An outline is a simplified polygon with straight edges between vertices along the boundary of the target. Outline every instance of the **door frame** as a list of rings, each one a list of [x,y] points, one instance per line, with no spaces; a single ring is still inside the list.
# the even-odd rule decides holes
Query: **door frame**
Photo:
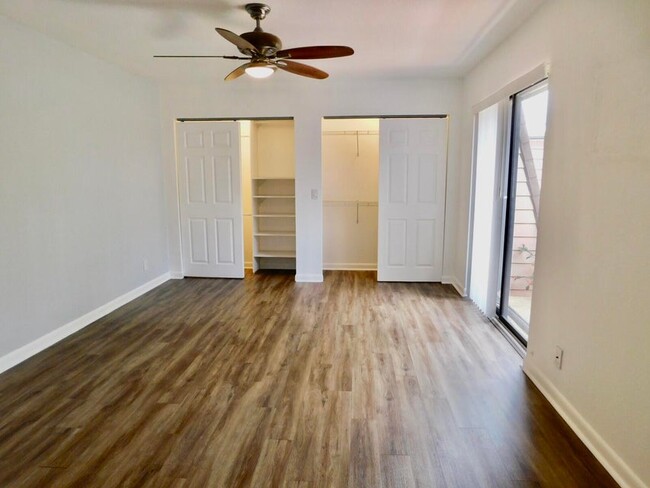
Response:
[[[526,92],[533,91],[533,93],[549,89],[548,78],[544,78],[510,95],[508,102],[507,135],[507,151],[502,160],[503,176],[501,185],[504,189],[502,228],[500,234],[501,240],[498,273],[498,284],[499,296],[496,305],[496,317],[523,346],[527,347],[527,341],[518,328],[526,329],[531,325],[506,303],[507,310],[503,310],[504,296],[507,292],[509,299],[511,269],[512,265],[511,258],[512,252],[517,190],[517,168],[520,148],[518,136],[521,112],[516,109],[517,97]],[[506,316],[506,311],[510,317],[510,321]]]
[[[495,182],[498,186],[499,195],[503,198],[505,190],[504,185],[506,176],[504,166],[510,145],[511,132],[510,115],[510,100],[513,95],[544,81],[549,81],[550,64],[543,63],[497,90],[472,106],[472,114],[474,118],[473,129],[471,170],[470,181],[470,191],[468,204],[471,210],[476,203],[475,185],[477,157],[476,159],[477,126],[476,122],[478,114],[485,109],[497,103],[504,105],[506,114],[500,125],[501,140],[497,143],[504,148],[501,160],[497,162],[502,168]],[[465,281],[468,292],[470,290],[473,277],[472,270],[472,251],[475,244],[472,230],[474,223],[474,212],[470,211],[467,230],[467,251],[465,263]],[[526,343],[512,333],[498,317],[496,311],[496,300],[485,314],[508,338],[512,338],[512,342],[525,347]],[[503,245],[501,238],[497,247],[499,252],[494,257],[498,265],[496,274],[499,275],[502,268]],[[497,210],[500,220],[494,224],[502,227],[505,210]],[[490,284],[500,290],[501,286],[500,278],[496,277]],[[504,236],[502,230],[500,236]]]

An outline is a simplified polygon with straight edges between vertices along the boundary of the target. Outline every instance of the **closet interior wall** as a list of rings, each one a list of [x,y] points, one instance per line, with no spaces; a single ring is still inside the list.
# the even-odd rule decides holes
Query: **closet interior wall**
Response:
[[[376,270],[377,266],[379,146],[379,119],[325,119],[322,126],[323,188],[323,269]]]
[[[248,120],[239,120],[240,128],[240,140],[242,183],[242,207],[243,211],[244,245],[244,265],[246,269],[253,269],[253,232],[252,203],[252,184],[251,180],[252,176],[251,170],[252,158],[252,145],[251,140],[252,122]]]

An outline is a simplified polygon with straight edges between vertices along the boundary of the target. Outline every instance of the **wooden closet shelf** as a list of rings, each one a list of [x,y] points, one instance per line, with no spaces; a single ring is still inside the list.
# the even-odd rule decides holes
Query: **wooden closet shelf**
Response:
[[[262,232],[253,233],[255,237],[294,237],[296,236],[295,232],[291,232],[287,231],[288,232],[280,231],[274,231],[276,232],[270,231],[266,232],[262,231]]]
[[[254,195],[253,198],[256,199],[295,199],[295,195]]]
[[[254,214],[253,217],[264,218],[295,218],[295,214]]]
[[[254,257],[259,258],[267,257],[278,258],[295,258],[296,256],[295,251],[257,251],[254,255]]]
[[[255,181],[268,180],[282,180],[293,181],[296,179],[293,177],[254,177],[251,179]]]

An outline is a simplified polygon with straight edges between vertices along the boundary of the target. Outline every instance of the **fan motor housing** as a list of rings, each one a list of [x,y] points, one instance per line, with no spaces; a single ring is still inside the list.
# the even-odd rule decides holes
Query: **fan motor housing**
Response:
[[[266,56],[274,55],[278,51],[282,49],[282,44],[280,38],[270,33],[259,30],[244,33],[240,36],[255,46],[260,53]],[[239,49],[244,54],[248,54],[248,53]]]

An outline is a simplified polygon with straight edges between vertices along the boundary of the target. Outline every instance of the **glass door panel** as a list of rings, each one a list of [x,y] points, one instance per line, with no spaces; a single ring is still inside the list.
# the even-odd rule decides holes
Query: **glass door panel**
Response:
[[[516,94],[513,98],[510,155],[507,174],[507,196],[505,208],[505,222],[501,282],[498,312],[500,317],[524,343],[527,341],[530,318],[531,301],[533,292],[540,190],[541,190],[548,93],[547,82],[542,82]]]

